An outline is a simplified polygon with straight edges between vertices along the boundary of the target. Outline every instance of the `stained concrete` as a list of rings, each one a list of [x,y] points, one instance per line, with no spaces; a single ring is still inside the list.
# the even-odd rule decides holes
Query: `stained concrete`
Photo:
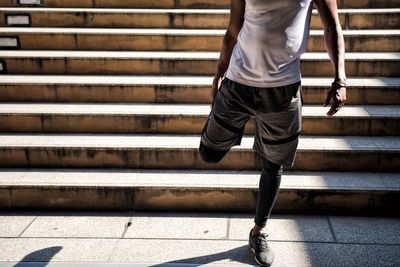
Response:
[[[334,239],[330,230],[327,217],[321,216],[295,216],[295,217],[288,215],[272,215],[270,219],[268,219],[266,231],[268,234],[268,239],[272,241],[278,240],[283,241],[300,241],[304,242],[308,241],[313,242],[333,242]],[[230,220],[229,239],[248,240],[249,231],[254,225],[254,215],[242,216],[236,216],[234,214]]]
[[[0,236],[3,237],[18,237],[33,221],[36,217],[36,214],[31,212],[22,212],[24,213],[18,212],[0,212]]]
[[[0,143],[2,147],[21,147],[25,146],[40,147],[60,146],[77,147],[130,147],[189,148],[198,148],[200,137],[197,135],[177,135],[165,134],[161,135],[143,134],[82,134],[65,134],[61,133],[57,134],[47,134],[37,133],[39,134],[0,133]],[[337,136],[300,136],[298,149],[309,150],[344,150],[348,151],[353,150],[398,150],[400,147],[400,137],[368,137],[346,136],[341,137]],[[254,137],[248,135],[243,137],[241,146],[234,148],[239,149],[251,149],[253,144]]]
[[[180,263],[187,263],[202,264],[206,263],[235,264],[253,264],[255,263],[245,241],[213,241],[163,240],[124,240],[118,243],[118,244],[111,260],[114,262],[133,262],[144,261],[153,262],[157,259],[159,262]],[[322,243],[278,242],[270,242],[270,246],[275,250],[275,260],[273,266],[378,266],[383,265],[394,266],[400,262],[397,256],[400,251],[400,246],[353,245],[344,244]],[[191,248],[189,254],[186,248]],[[150,250],[154,253],[145,253]]]
[[[75,267],[93,267],[97,266],[114,267],[156,267],[154,266],[161,267],[197,267],[200,265],[198,264],[172,263],[112,263],[108,262],[106,263],[98,262],[92,263],[94,262],[48,262],[50,263],[44,262],[0,262],[0,267],[12,267],[16,266],[21,267],[41,267],[45,264],[46,267],[69,267],[72,265]],[[214,267],[231,267],[238,266],[238,264],[201,264],[201,266]],[[252,266],[254,267],[258,265],[242,264],[239,266]]]
[[[114,247],[118,240],[116,239],[89,239],[55,238],[0,238],[0,257],[1,261],[54,261],[86,261],[101,262],[108,261]]]
[[[378,244],[393,244],[400,245],[400,218],[382,218],[370,217],[360,218],[350,217],[334,216],[330,218],[333,231],[338,242],[349,243]]]
[[[140,240],[135,239],[131,240],[123,240],[118,243],[111,259],[112,262],[154,262],[193,263],[201,264],[208,263],[216,263],[227,264],[233,263],[238,264],[243,263],[247,264],[252,263],[252,257],[247,247],[247,243],[243,241],[231,241],[209,240],[199,241],[201,240],[159,240],[155,239],[151,240]],[[147,252],[152,251],[151,254]]]
[[[155,104],[127,103],[0,103],[0,114],[74,114],[95,115],[99,114],[116,115],[124,114],[129,115],[162,115],[166,116],[179,115],[195,115],[205,117],[209,114],[210,110],[209,105],[203,104]],[[342,109],[337,113],[336,117],[369,117],[373,118],[378,117],[400,117],[400,107],[398,106],[346,105],[346,108]],[[305,105],[302,110],[303,115],[311,118],[321,116],[325,116],[330,107],[324,108],[318,105]]]
[[[224,216],[220,216],[213,214],[194,214],[189,216],[176,213],[165,213],[160,216],[160,214],[154,213],[135,213],[133,219],[132,217],[131,225],[124,236],[126,238],[150,238],[154,239],[165,238],[188,239],[222,239],[226,238],[227,232],[226,228],[229,219]]]
[[[190,86],[195,85],[207,85],[211,86],[213,77],[209,76],[173,76],[125,75],[98,75],[94,76],[82,75],[10,75],[5,74],[1,76],[1,83],[7,84],[18,83],[24,84],[27,83],[44,83],[65,84],[69,83],[74,84],[126,84],[149,85],[186,85]],[[398,87],[400,82],[400,78],[381,77],[377,78],[371,77],[352,77],[347,80],[348,85],[352,87]],[[318,77],[304,77],[302,80],[302,87],[317,86],[327,86],[332,82],[332,78]]]
[[[20,168],[4,168],[0,170],[0,185],[5,186],[25,186],[29,185],[36,186],[108,186],[131,187],[137,186],[150,187],[176,187],[197,188],[201,187],[216,188],[240,188],[251,189],[258,188],[260,173],[259,171],[234,171],[212,170],[156,170],[134,169],[91,169],[83,168],[79,169],[39,168],[32,169]],[[353,172],[319,172],[285,171],[282,176],[281,189],[306,189],[365,190],[385,190],[396,191],[400,190],[399,173],[391,173]]]
[[[28,8],[20,7],[18,8],[1,8],[1,12],[23,12],[32,15],[32,27],[48,27],[50,20],[53,27],[67,27],[115,27],[119,28],[129,27],[133,28],[138,27],[144,27],[148,28],[152,27],[161,28],[167,27],[190,28],[210,28],[226,29],[229,21],[229,9],[146,9],[128,8],[120,9],[116,8],[104,10],[93,8]],[[392,16],[399,13],[399,9],[393,8],[386,8],[384,9],[338,9],[339,17],[343,29],[390,29],[396,27],[398,21]],[[321,29],[322,27],[320,19],[318,15],[317,10],[313,10],[313,15],[311,19],[311,29]],[[92,20],[86,20],[85,16],[91,16]],[[175,19],[171,21],[169,16],[173,16]],[[145,20],[143,18],[152,18]]]
[[[201,265],[217,266],[221,267],[233,264],[235,266],[251,266],[255,264],[253,257],[247,246],[248,231],[252,224],[252,214],[154,213],[135,213],[131,214],[110,212],[106,213],[85,212],[70,214],[67,221],[65,212],[47,212],[40,224],[32,224],[27,227],[26,233],[35,232],[42,224],[43,230],[38,237],[18,237],[10,238],[0,232],[0,266],[42,266],[50,262],[49,266],[65,266],[74,262],[76,266],[92,266],[96,265],[125,266],[129,264],[136,267],[152,266],[167,267],[175,266],[190,267]],[[398,220],[391,218],[376,218],[354,217],[287,215],[273,214],[268,223],[269,243],[275,253],[275,261],[273,266],[399,266],[400,241],[394,237],[398,231]],[[107,233],[105,222],[113,223],[112,217],[130,219],[132,228],[121,238],[112,237],[104,238],[102,231],[86,229],[91,235],[76,237],[77,228],[93,228],[104,227]],[[49,227],[52,220],[52,226],[63,230],[63,237],[54,237],[53,229]],[[11,216],[0,216],[1,221],[11,224],[15,219]],[[218,239],[221,235],[212,229],[218,229],[228,235]],[[200,232],[207,228],[211,232],[209,237]],[[34,213],[30,215],[40,217],[44,213]],[[25,213],[16,212],[13,216],[21,216]],[[378,241],[373,244],[371,240]]]
[[[77,237],[88,238],[92,237],[111,238],[121,238],[126,228],[126,225],[131,217],[131,213],[114,213],[110,216],[106,213],[91,213],[89,216],[87,213],[73,212],[69,212],[59,213],[58,216],[52,216],[52,213],[46,212],[42,212],[30,226],[20,237],[55,237],[59,238],[72,237],[76,238]]]

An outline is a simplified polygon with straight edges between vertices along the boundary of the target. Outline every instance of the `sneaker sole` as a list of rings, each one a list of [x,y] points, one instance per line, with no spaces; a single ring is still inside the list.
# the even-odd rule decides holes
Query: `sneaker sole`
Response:
[[[253,253],[255,261],[256,261],[256,263],[262,266],[266,266],[269,267],[272,265],[260,263],[257,259],[255,254],[255,250],[250,247],[250,245],[248,245],[249,248],[252,253]]]

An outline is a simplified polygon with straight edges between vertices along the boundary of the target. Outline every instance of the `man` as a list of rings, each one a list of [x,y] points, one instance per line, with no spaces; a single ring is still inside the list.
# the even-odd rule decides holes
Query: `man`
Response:
[[[254,117],[256,125],[254,148],[263,160],[263,166],[260,179],[259,192],[254,225],[249,234],[249,247],[254,254],[258,264],[268,266],[272,264],[274,255],[266,240],[267,234],[263,232],[278,193],[283,166],[293,166],[301,128],[302,94],[301,90],[300,55],[306,51],[313,0],[231,0],[230,21],[224,38],[217,69],[211,90],[211,112],[203,130],[199,150],[204,161],[217,164],[232,147],[240,144],[244,127],[250,117]],[[326,106],[333,100],[328,116],[332,116],[344,105],[346,98],[346,78],[344,64],[344,43],[335,0],[314,0],[324,27],[325,44],[334,70],[334,79],[324,104]]]

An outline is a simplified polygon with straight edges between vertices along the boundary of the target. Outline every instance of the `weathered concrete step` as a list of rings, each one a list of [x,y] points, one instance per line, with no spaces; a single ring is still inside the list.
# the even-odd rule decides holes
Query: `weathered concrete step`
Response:
[[[156,265],[159,267],[196,267],[200,264],[187,263],[153,263],[122,263],[100,262],[95,262],[97,263],[80,261],[81,262],[73,261],[52,261],[45,264],[48,267],[67,267],[72,265],[75,267],[92,267],[95,265],[101,267],[107,266],[108,267],[150,267]],[[37,262],[33,261],[21,263],[17,261],[0,261],[0,265],[3,267],[12,267],[19,264],[25,267],[37,267],[44,264],[39,260]],[[201,265],[205,267],[253,267],[256,265],[243,264],[239,263],[229,264],[224,264],[202,263]],[[12,241],[10,242],[16,241],[12,239],[8,239],[6,242]],[[41,259],[39,257],[44,255],[40,254],[37,259]],[[187,243],[183,241],[179,240],[178,242]],[[150,243],[153,240],[146,240]],[[159,246],[158,246],[159,249],[165,249]],[[51,239],[46,239],[46,241],[51,241]],[[165,248],[170,248],[167,244]],[[35,241],[30,239],[29,241]],[[207,261],[207,259],[204,260]]]
[[[0,13],[6,14],[0,17],[0,26],[60,27],[109,28],[181,28],[226,29],[229,21],[229,9],[118,9],[74,8],[0,8]],[[388,8],[386,9],[341,9],[338,11],[341,24],[343,29],[396,29],[400,23],[400,9],[396,8]],[[322,25],[316,9],[313,13],[311,20],[311,29],[322,29]]]
[[[116,8],[229,8],[230,4],[230,0],[223,0],[219,1],[209,0],[178,0],[180,1],[172,0],[126,0],[122,1],[108,0],[95,0],[97,1],[89,0],[73,1],[67,0],[0,0],[0,6],[5,7],[12,6],[16,7],[25,6],[32,6],[39,7],[37,6],[52,7],[93,7]],[[400,0],[338,0],[337,3],[339,8],[363,8],[386,7],[400,7]]]
[[[0,52],[0,72],[12,74],[116,74],[122,75],[126,74],[133,75],[137,74],[146,75],[214,75],[220,52],[167,52],[145,51],[141,52],[101,51],[55,51],[5,50]],[[363,53],[346,53],[346,72],[347,76],[392,77],[400,77],[400,53]],[[303,53],[301,68],[303,76],[332,76],[333,72],[328,53]]]
[[[250,213],[198,213],[115,211],[59,211],[7,211],[0,214],[3,227],[1,242],[2,254],[0,265],[4,267],[12,267],[16,265],[27,267],[37,267],[45,265],[48,267],[155,267],[256,267],[253,255],[248,248],[248,234],[253,225],[254,211]],[[383,217],[359,217],[351,216],[272,214],[267,223],[268,241],[275,254],[273,267],[304,266],[380,266],[384,263],[388,266],[400,266],[400,239],[398,235],[400,220],[391,216]],[[21,261],[28,254],[30,262]],[[48,262],[44,263],[44,259],[54,257]]]
[[[212,77],[196,76],[117,76],[51,75],[0,75],[0,101],[36,101],[41,102],[45,101],[56,102],[130,102],[165,103],[208,103]],[[400,78],[348,78],[347,104],[400,105]],[[308,104],[320,104],[324,102],[326,97],[326,91],[332,81],[332,78],[308,77],[303,77],[302,82],[304,101]]]
[[[98,169],[0,169],[0,209],[45,209],[102,210],[165,211],[254,212],[258,194],[259,171],[213,171],[149,170],[115,169],[110,170]],[[400,181],[398,173],[346,173],[324,172],[285,172],[282,177],[279,196],[274,206],[273,213],[366,214],[395,214],[397,210],[397,200],[400,196]]]
[[[177,29],[109,29],[105,28],[101,29],[85,28],[33,28],[27,27],[15,28],[5,27],[0,29],[0,48],[7,49],[38,50],[89,50],[112,51],[220,51],[225,30]],[[400,30],[343,30],[346,52],[396,52],[400,42]],[[325,52],[324,35],[322,30],[311,30],[307,51],[314,52]]]
[[[181,104],[98,104],[77,104],[65,103],[61,104],[45,103],[0,103],[0,132],[78,132],[105,133],[152,133],[185,134],[200,134],[210,110],[209,105]],[[324,108],[320,106],[304,106],[303,111],[303,120],[302,133],[306,135],[356,135],[360,136],[397,135],[400,131],[400,106],[347,106],[341,110],[332,118],[325,116],[330,107]],[[254,121],[252,119],[247,126],[245,133],[249,134],[254,133],[255,129]]]
[[[47,267],[67,267],[72,265],[75,267],[92,267],[95,265],[101,267],[107,266],[108,267],[150,267],[156,265],[159,267],[196,267],[200,264],[188,263],[162,263],[164,262],[156,263],[131,263],[133,262],[125,263],[97,262],[95,263],[82,261],[80,262],[74,261],[52,261],[46,264]],[[216,263],[218,264],[208,263],[201,263],[201,266],[208,267],[253,267],[256,265],[243,264],[239,263],[229,264],[224,264]],[[0,261],[0,265],[3,267],[13,267],[19,263],[21,266],[21,263],[17,261]],[[43,264],[40,260],[37,262],[33,261],[29,262],[23,262],[22,266],[27,267],[37,267]],[[166,243],[164,248],[171,248]],[[178,242],[183,243],[188,243],[180,240],[177,240]],[[157,246],[159,250],[160,249],[164,249],[163,247]],[[145,240],[149,243],[153,240]],[[38,255],[39,260],[42,255],[42,254]],[[13,242],[13,239],[5,241],[9,241]],[[46,239],[46,241],[51,241],[51,239]],[[191,241],[194,243],[199,241]],[[35,240],[30,239],[31,242]],[[208,262],[207,258],[204,260]],[[160,239],[156,241],[161,241]]]
[[[164,169],[232,169],[241,170],[258,168],[260,164],[258,157],[252,149],[253,141],[253,136],[245,136],[240,147],[234,148],[219,164],[207,164],[201,160],[198,149],[200,139],[198,135],[155,135],[133,134],[34,134],[2,133],[0,137],[0,167],[94,167]],[[400,137],[344,137],[302,136],[300,141],[295,164],[292,170],[339,171],[367,171],[398,172],[400,164]]]

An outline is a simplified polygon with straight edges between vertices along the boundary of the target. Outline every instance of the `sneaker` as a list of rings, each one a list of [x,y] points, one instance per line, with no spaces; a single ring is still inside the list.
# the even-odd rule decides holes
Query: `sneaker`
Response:
[[[272,263],[274,259],[274,254],[272,250],[269,246],[267,242],[267,236],[269,236],[265,233],[260,233],[256,235],[252,236],[252,231],[251,229],[249,236],[249,248],[253,253],[255,257],[255,260],[259,265],[264,266],[270,266]]]

